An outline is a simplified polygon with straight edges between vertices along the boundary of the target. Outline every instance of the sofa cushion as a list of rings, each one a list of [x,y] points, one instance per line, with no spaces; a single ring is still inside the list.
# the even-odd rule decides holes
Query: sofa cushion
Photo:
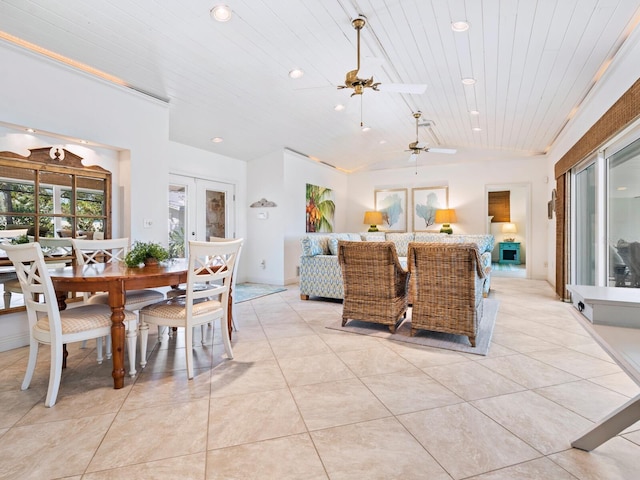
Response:
[[[415,242],[438,242],[443,243],[446,241],[442,239],[444,239],[450,235],[442,233],[418,232],[415,232]]]
[[[395,245],[398,256],[402,257],[406,257],[408,254],[408,243],[414,241],[414,232],[408,232],[404,233],[386,233],[386,241],[392,241]]]
[[[302,252],[303,256],[327,255],[330,253],[328,243],[330,237],[325,235],[309,235],[301,238]]]
[[[434,242],[451,244],[452,243],[475,243],[478,247],[480,253],[489,252],[493,251],[495,239],[493,235],[487,234],[455,234],[437,233],[415,232],[415,242]]]
[[[360,235],[356,234],[348,233],[340,233],[334,235],[330,238],[328,243],[329,251],[331,255],[337,255],[338,247],[338,240],[355,241],[361,241]]]
[[[382,242],[386,241],[385,232],[379,231],[377,232],[364,232],[360,234],[362,241],[371,241]]]

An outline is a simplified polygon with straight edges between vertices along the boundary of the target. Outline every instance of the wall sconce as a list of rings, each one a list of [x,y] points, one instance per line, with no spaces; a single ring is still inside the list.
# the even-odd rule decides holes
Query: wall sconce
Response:
[[[504,223],[502,226],[502,233],[507,234],[504,237],[504,242],[512,242],[516,241],[514,236],[509,236],[508,234],[516,234],[517,232],[517,228],[515,224],[511,223]]]
[[[452,234],[452,229],[450,225],[452,223],[457,223],[457,218],[455,209],[440,209],[436,210],[435,219],[435,223],[442,223],[440,233]]]
[[[366,211],[365,214],[363,223],[370,225],[368,232],[375,232],[379,231],[377,225],[383,223],[383,219],[382,212],[374,211]]]

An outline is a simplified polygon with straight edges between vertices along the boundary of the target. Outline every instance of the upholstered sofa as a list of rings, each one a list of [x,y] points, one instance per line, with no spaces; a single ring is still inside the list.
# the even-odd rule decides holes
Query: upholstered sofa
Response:
[[[476,243],[481,256],[482,264],[486,274],[483,285],[483,294],[487,297],[490,287],[491,253],[496,242],[492,234],[451,234],[420,232],[393,233],[385,232],[365,232],[358,233],[309,234],[301,238],[302,254],[300,260],[300,297],[305,300],[312,296],[342,299],[344,294],[343,287],[342,275],[337,255],[338,247],[338,240],[359,241],[390,241],[394,242],[401,264],[406,267],[407,263],[408,248],[409,242],[462,243]]]

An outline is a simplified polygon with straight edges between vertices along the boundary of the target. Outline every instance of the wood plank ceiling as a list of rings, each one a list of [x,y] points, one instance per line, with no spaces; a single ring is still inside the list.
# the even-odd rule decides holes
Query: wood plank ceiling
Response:
[[[0,4],[0,30],[124,80],[128,86],[166,100],[170,103],[170,139],[247,161],[287,147],[348,171],[409,167],[407,145],[416,139],[413,112],[420,109],[433,126],[420,128],[420,139],[435,147],[457,148],[456,155],[429,153],[418,156],[421,164],[458,163],[527,157],[547,152],[602,72],[603,66],[615,55],[640,21],[640,2],[632,0],[227,0],[234,17],[227,23],[214,22],[208,14],[216,0],[113,0],[96,3],[79,0],[3,0]],[[356,63],[356,33],[350,20],[360,13],[368,20],[361,34],[363,71],[382,83],[427,83],[425,94],[410,94],[368,91],[350,99],[351,91],[335,89]],[[452,32],[451,22],[465,19],[471,26],[465,33]],[[306,73],[298,81],[288,77],[288,72],[296,66]],[[463,85],[461,79],[476,78],[474,86]],[[338,102],[348,107],[340,113],[333,109]],[[222,137],[225,142],[212,144],[211,137]],[[372,130],[361,131],[361,121]]]

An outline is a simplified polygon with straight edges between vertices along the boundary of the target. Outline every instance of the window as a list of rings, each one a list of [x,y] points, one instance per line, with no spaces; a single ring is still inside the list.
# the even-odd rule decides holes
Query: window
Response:
[[[608,159],[608,210],[609,266],[608,270],[609,278],[608,285],[622,287],[640,287],[640,138],[612,155]]]
[[[488,215],[493,216],[492,223],[505,222],[510,222],[510,191],[498,191],[494,192],[488,192]]]

